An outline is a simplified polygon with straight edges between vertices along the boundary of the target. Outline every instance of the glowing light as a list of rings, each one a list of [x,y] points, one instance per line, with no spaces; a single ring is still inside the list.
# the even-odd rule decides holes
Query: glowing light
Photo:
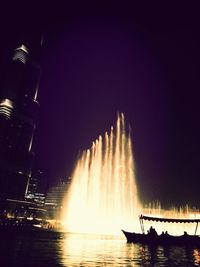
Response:
[[[194,249],[193,253],[194,261],[195,265],[198,266],[199,266],[200,262],[200,253],[198,249]]]
[[[38,92],[39,88],[39,84],[38,82],[36,89],[34,97],[34,101],[37,102]]]
[[[17,50],[21,50],[28,54],[29,52],[28,53],[28,48],[24,45],[22,44],[21,46],[16,49]]]
[[[127,247],[124,239],[118,236],[108,236],[92,234],[83,234],[77,233],[73,234],[68,232],[58,244],[61,252],[59,259],[62,266],[123,266],[127,266],[127,254],[133,259],[133,250],[132,254],[129,247],[127,252]]]
[[[155,217],[171,218],[184,219],[200,219],[200,215],[199,210],[193,209],[186,205],[185,207],[181,208],[172,207],[172,208],[168,210],[162,209],[160,204],[158,203],[157,202],[157,206],[152,206],[150,203],[148,208],[143,208],[143,214],[153,215]],[[152,225],[156,230],[159,235],[163,232],[168,231],[169,234],[176,235],[182,235],[186,230],[188,234],[194,235],[195,231],[196,223],[173,223],[153,222],[147,222],[146,220],[145,225],[145,230],[148,230]],[[199,232],[199,227],[197,233],[198,234]]]
[[[104,233],[114,234],[119,233],[122,227],[132,229],[134,221],[138,221],[138,217],[140,209],[134,171],[135,170],[132,152],[132,147],[130,134],[126,133],[124,115],[120,114],[117,119],[116,129],[111,128],[110,134],[105,133],[104,139],[100,136],[93,144],[90,150],[84,151],[78,161],[72,177],[72,181],[71,186],[68,192],[63,205],[64,207],[63,219],[65,224],[66,230],[71,232]]]
[[[33,136],[32,134],[31,139],[29,145],[29,153],[31,151],[32,147],[33,140]]]
[[[20,61],[24,64],[26,64],[27,60],[27,56],[29,53],[28,48],[24,45],[22,43],[22,45],[18,47],[15,49],[15,53],[13,57],[14,62],[15,61],[19,60]]]
[[[1,114],[7,118],[10,118],[12,113],[12,111],[14,108],[14,104],[11,100],[7,99],[3,99],[2,101],[1,99],[0,106],[0,114]]]
[[[0,104],[0,106],[4,106],[9,108],[13,108],[13,102],[11,100],[7,99],[3,99]]]
[[[110,133],[106,132],[103,138],[100,136],[92,145],[91,149],[84,151],[78,160],[72,176],[71,184],[63,203],[63,210],[62,219],[66,231],[82,233],[113,234],[121,234],[121,228],[133,232],[141,232],[138,216],[141,214],[156,217],[184,219],[199,219],[200,215],[199,210],[192,209],[187,206],[183,208],[179,208],[174,207],[168,210],[162,210],[160,202],[150,203],[143,207],[138,197],[138,193],[135,176],[135,170],[130,132],[126,130],[124,115],[120,114],[117,119],[116,127],[111,127]],[[170,234],[177,235],[181,235],[185,230],[190,234],[194,234],[196,226],[192,223],[188,224],[174,223],[150,222],[144,222],[145,232],[152,226],[157,230],[158,234],[166,231]]]

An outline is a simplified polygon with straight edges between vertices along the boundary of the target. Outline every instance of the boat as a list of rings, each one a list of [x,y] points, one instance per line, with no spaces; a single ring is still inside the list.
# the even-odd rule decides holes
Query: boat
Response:
[[[153,244],[174,245],[199,245],[200,247],[200,236],[195,233],[197,233],[198,225],[200,221],[200,219],[187,219],[163,218],[155,217],[140,215],[139,217],[142,233],[128,232],[124,230],[122,230],[122,231],[126,238],[128,243],[132,243]],[[190,235],[185,232],[181,235],[177,236],[171,235],[166,232],[159,235],[158,235],[156,231],[152,226],[146,234],[145,232],[143,220],[144,222],[145,220],[150,221],[174,223],[196,223],[196,225],[194,235]]]

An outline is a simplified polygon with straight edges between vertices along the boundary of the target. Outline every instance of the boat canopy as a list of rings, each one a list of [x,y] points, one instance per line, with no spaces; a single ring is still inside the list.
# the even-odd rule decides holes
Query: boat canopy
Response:
[[[199,223],[200,221],[200,219],[183,219],[167,218],[163,218],[155,217],[140,215],[140,220],[156,221],[157,222],[164,222],[179,223]]]

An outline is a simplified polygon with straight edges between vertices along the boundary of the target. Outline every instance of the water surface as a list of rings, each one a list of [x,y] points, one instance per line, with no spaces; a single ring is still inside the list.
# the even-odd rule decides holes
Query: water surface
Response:
[[[1,252],[0,255],[0,266],[6,267],[7,266],[45,267],[64,266],[116,266],[196,266],[200,266],[200,247],[169,246],[167,247],[160,246],[154,247],[150,247],[146,245],[138,244],[127,244],[125,238],[122,236],[118,237],[80,234],[64,233],[55,234],[39,233],[32,234],[24,233],[7,234],[1,234],[0,245]]]

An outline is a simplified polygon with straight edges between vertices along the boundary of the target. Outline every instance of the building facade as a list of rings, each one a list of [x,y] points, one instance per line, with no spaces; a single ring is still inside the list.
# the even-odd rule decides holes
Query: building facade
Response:
[[[20,43],[14,50],[13,54],[7,67],[0,91],[0,200],[9,198],[16,199],[23,199],[27,187],[28,181],[31,176],[32,166],[34,155],[32,147],[33,137],[36,125],[35,122],[38,111],[39,103],[38,105],[37,97],[40,75],[40,67],[34,61],[30,50],[26,43]]]
[[[69,181],[65,181],[61,180],[54,186],[50,187],[46,195],[45,204],[45,208],[47,211],[47,215],[49,219],[60,219],[60,216],[62,211],[63,201],[69,187],[70,183]]]
[[[43,206],[45,202],[46,190],[44,190],[44,181],[43,172],[40,170],[38,170],[33,172],[29,180],[28,186],[27,190],[25,194],[25,198],[28,202],[29,201],[33,202],[39,206]]]

